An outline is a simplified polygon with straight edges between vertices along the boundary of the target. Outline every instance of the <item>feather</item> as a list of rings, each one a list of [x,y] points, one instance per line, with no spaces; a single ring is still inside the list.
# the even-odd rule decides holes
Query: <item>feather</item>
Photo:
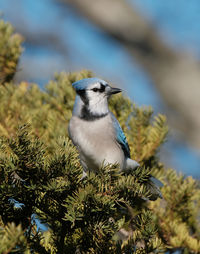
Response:
[[[72,84],[73,88],[77,91],[79,91],[88,89],[89,86],[94,84],[97,83],[104,83],[106,82],[98,78],[86,78],[75,82]]]
[[[113,113],[111,111],[111,116],[114,128],[115,128],[116,134],[116,139],[117,141],[120,145],[124,153],[127,158],[130,158],[130,149],[125,135],[123,131],[120,126],[119,122],[118,121],[115,117]]]
[[[163,199],[163,198],[160,188],[164,186],[163,183],[156,178],[152,176],[151,176],[149,180],[150,180],[147,185],[149,190],[150,190],[151,196],[150,195],[149,200],[153,200],[153,201],[157,199],[158,197],[162,199]]]

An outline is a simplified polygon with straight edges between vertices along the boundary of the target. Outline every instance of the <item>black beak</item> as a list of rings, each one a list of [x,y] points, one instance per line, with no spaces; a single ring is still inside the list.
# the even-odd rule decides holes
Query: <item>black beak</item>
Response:
[[[118,88],[112,88],[111,86],[111,90],[109,92],[110,96],[112,94],[116,94],[122,92],[122,90]]]

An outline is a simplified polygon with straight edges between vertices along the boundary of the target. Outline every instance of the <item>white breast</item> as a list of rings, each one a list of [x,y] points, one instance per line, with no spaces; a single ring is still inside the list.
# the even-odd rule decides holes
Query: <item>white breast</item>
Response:
[[[124,154],[120,146],[117,142],[115,136],[115,131],[113,127],[112,122],[110,115],[97,120],[93,121],[86,121],[79,118],[80,117],[73,116],[70,121],[69,126],[69,135],[73,142],[77,147],[79,151],[81,160],[84,167],[90,170],[97,170],[103,163],[119,163],[121,170],[124,165]]]

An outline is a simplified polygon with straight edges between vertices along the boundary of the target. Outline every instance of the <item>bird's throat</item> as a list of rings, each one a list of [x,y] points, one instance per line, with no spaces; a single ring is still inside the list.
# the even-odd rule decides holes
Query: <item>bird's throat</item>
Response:
[[[108,112],[104,113],[93,113],[89,110],[88,106],[84,105],[82,108],[80,118],[87,121],[94,121],[102,118],[108,115]]]

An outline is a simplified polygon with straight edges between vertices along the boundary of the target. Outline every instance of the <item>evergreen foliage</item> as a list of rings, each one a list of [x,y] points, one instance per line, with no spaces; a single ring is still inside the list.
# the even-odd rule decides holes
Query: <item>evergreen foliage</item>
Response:
[[[113,96],[110,102],[110,107],[120,123],[127,137],[131,150],[131,156],[140,163],[141,167],[129,174],[120,173],[117,165],[110,165],[101,169],[97,174],[90,173],[87,178],[82,179],[82,170],[76,149],[68,138],[67,130],[68,122],[71,116],[75,95],[71,85],[75,81],[93,75],[87,71],[68,74],[64,73],[56,74],[54,81],[50,81],[43,92],[36,85],[23,82],[15,85],[11,79],[15,71],[21,49],[19,36],[14,34],[10,25],[0,21],[0,34],[2,38],[0,44],[1,59],[0,64],[0,176],[0,253],[111,253],[163,253],[167,251],[174,252],[178,250],[182,253],[200,253],[200,229],[199,225],[200,191],[196,181],[191,177],[186,178],[171,169],[166,169],[159,159],[158,153],[160,145],[165,141],[167,133],[166,118],[162,115],[154,116],[151,108],[138,108],[128,99],[122,96]],[[162,190],[163,198],[155,201],[148,201],[152,195],[149,190],[149,179],[151,173],[164,183]],[[41,231],[37,225],[39,221],[47,227]]]
[[[19,34],[13,33],[13,29],[11,25],[7,23],[6,23],[2,20],[0,20],[0,82],[10,81],[13,77],[16,71],[16,69],[19,57],[22,51],[22,50],[21,46],[22,38]]]

